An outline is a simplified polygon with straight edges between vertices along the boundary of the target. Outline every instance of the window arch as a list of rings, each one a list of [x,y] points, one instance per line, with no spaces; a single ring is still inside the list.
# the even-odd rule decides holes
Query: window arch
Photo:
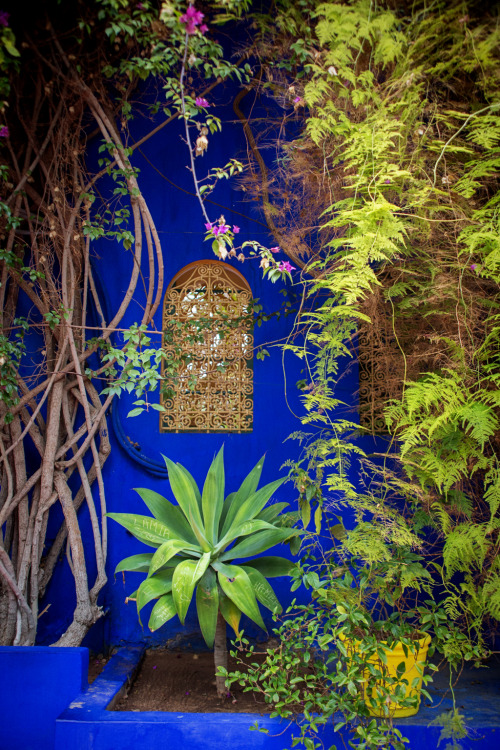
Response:
[[[163,383],[160,404],[166,408],[160,414],[160,432],[248,432],[252,430],[253,418],[253,339],[252,294],[248,283],[240,272],[221,261],[205,260],[188,264],[174,276],[165,295],[163,313],[163,348],[166,356],[162,364]]]

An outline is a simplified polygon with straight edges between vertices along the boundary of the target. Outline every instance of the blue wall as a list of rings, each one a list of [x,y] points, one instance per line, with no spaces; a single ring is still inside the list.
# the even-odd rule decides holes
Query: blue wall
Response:
[[[2,719],[0,730],[0,750],[53,750],[55,738],[55,720],[68,705],[87,685],[88,659],[88,650],[84,648],[12,647],[0,647],[0,702]]]
[[[254,424],[252,434],[171,434],[159,432],[158,412],[152,410],[136,418],[126,418],[134,397],[126,396],[114,401],[126,435],[148,457],[160,461],[162,453],[186,466],[201,485],[211,461],[221,444],[225,445],[227,493],[235,489],[261,456],[266,453],[262,484],[287,473],[281,466],[288,459],[298,457],[300,449],[296,441],[284,442],[291,432],[302,429],[298,418],[303,412],[296,382],[303,377],[304,363],[290,353],[282,353],[279,344],[289,336],[294,316],[281,316],[255,328],[255,346],[275,341],[264,361],[254,359]],[[204,221],[197,199],[183,191],[193,192],[192,179],[187,169],[188,153],[179,124],[174,122],[145,142],[133,158],[133,164],[140,167],[139,182],[161,238],[167,285],[176,272],[192,261],[214,258],[210,242],[204,242]],[[184,627],[175,619],[153,635],[139,626],[134,604],[124,605],[125,596],[136,589],[143,575],[131,573],[114,581],[113,572],[121,558],[147,549],[114,521],[109,521],[108,585],[102,596],[102,603],[107,611],[105,622],[98,623],[85,643],[99,651],[107,644],[148,640],[156,644],[178,637],[200,645],[194,608],[189,613]],[[133,487],[152,488],[172,499],[167,480],[154,477],[133,461],[117,443],[108,417],[112,451],[104,467],[108,512],[148,512]],[[246,201],[235,180],[221,182],[212,197],[219,205],[206,204],[211,222],[224,213],[227,222],[242,228],[237,240],[257,239],[269,247],[276,243],[268,233],[257,205]],[[111,314],[117,311],[132,270],[132,252],[110,242],[103,242],[94,247],[94,262],[106,291]],[[201,178],[212,166],[225,164],[231,157],[245,157],[246,149],[242,128],[229,105],[221,103],[212,110],[227,123],[221,134],[211,135],[207,155],[195,162]],[[299,270],[294,272],[295,286],[286,281],[273,284],[263,278],[257,260],[232,261],[248,280],[254,297],[259,299],[267,313],[279,310],[289,300],[294,307],[301,293]],[[73,584],[67,566],[63,563],[55,575],[47,598],[52,602],[49,616],[40,620],[39,642],[48,643],[70,618],[74,605]],[[139,321],[146,296],[140,283],[136,295],[121,326],[126,327]],[[354,368],[351,376],[343,381],[342,397],[351,402],[357,387],[357,373]],[[138,120],[132,123],[133,140],[137,140],[153,128],[152,121]],[[276,592],[284,605],[291,600],[287,579],[276,579]],[[291,483],[286,483],[276,494],[276,500],[296,501],[296,494]],[[161,306],[155,315],[154,327],[161,332]],[[241,625],[251,633],[257,633],[248,621]],[[148,270],[146,260],[142,271],[147,278]],[[147,609],[142,620],[147,623],[149,615]],[[223,97],[227,103],[232,98],[226,93]]]

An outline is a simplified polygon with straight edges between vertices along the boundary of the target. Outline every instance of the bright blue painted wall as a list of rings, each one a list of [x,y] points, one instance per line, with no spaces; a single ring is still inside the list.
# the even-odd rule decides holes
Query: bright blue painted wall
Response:
[[[84,648],[12,647],[0,647],[0,699],[1,713],[0,734],[0,750],[53,750],[55,737],[55,720],[68,705],[87,685],[88,659],[88,650]]]
[[[127,435],[148,457],[161,461],[162,453],[186,466],[201,485],[214,454],[224,442],[227,484],[227,492],[237,489],[242,479],[265,452],[266,456],[262,482],[268,482],[287,472],[279,467],[288,459],[298,457],[300,449],[296,441],[284,442],[289,434],[302,428],[298,418],[303,412],[295,382],[303,377],[303,362],[288,352],[283,355],[279,345],[268,347],[271,356],[254,361],[254,424],[252,434],[160,434],[158,412],[152,411],[135,418],[126,418],[134,397],[126,396],[114,402]],[[143,144],[132,162],[140,168],[139,182],[161,238],[167,285],[176,272],[194,260],[215,259],[209,242],[204,242],[204,220],[196,198],[173,186],[172,181],[185,191],[194,192],[191,177],[187,169],[188,153],[179,123],[168,126]],[[124,557],[146,549],[117,523],[109,521],[108,585],[102,596],[102,603],[107,612],[106,620],[97,624],[85,643],[99,652],[106,644],[147,640],[158,644],[178,636],[200,646],[194,610],[190,610],[184,627],[175,619],[152,636],[147,629],[150,607],[144,611],[144,631],[138,623],[134,604],[124,605],[125,596],[135,590],[143,575],[127,573],[125,586],[121,574],[115,582],[112,575],[116,564]],[[117,443],[108,417],[112,451],[104,467],[108,512],[148,512],[133,487],[149,487],[172,498],[167,481],[154,477],[133,461]],[[220,206],[207,203],[208,215],[213,222],[223,213],[227,222],[241,227],[238,240],[257,239],[269,247],[276,243],[268,233],[257,205],[245,201],[245,194],[233,180],[221,182],[212,197]],[[95,246],[94,264],[102,280],[111,314],[117,310],[132,270],[132,253],[108,241]],[[196,159],[200,177],[212,166],[225,164],[231,157],[245,157],[246,147],[241,126],[230,107],[222,103],[213,109],[226,123],[221,134],[211,136],[207,156]],[[65,621],[69,623],[74,605],[73,582],[64,562],[56,573],[48,595],[51,605],[50,614],[40,620],[40,643],[50,643]],[[247,260],[243,264],[233,260],[232,264],[245,275],[255,298],[259,298],[266,312],[278,311],[288,299],[294,304],[301,293],[298,270],[293,273],[298,286],[280,282],[273,285],[263,277],[256,260]],[[291,316],[272,320],[254,329],[256,347],[269,341],[280,343],[289,336],[293,320]],[[126,327],[139,320],[145,298],[144,291],[140,283],[136,295],[121,326]],[[357,386],[356,368],[343,383],[341,397],[352,403]],[[138,140],[155,126],[151,121],[138,121],[132,125],[133,139]],[[285,605],[291,600],[287,579],[275,579],[277,594]],[[286,483],[276,494],[276,499],[295,502],[296,494],[291,483]],[[154,326],[161,332],[161,306],[155,315]],[[250,633],[257,634],[248,621],[243,625]],[[226,103],[232,98],[228,93],[220,95]],[[147,276],[147,259],[142,269]]]

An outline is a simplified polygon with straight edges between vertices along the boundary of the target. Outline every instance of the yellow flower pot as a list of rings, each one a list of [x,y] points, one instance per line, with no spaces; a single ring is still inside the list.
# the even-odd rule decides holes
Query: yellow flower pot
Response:
[[[403,707],[395,701],[390,701],[388,705],[388,716],[396,718],[408,717],[415,715],[419,711],[421,694],[422,680],[427,658],[427,653],[431,640],[431,636],[427,635],[415,642],[415,647],[418,643],[418,649],[415,653],[408,647],[408,655],[405,654],[402,643],[397,643],[391,648],[385,648],[387,660],[386,668],[389,676],[398,680],[395,686],[402,685],[405,690],[405,697],[413,697],[418,696],[418,704],[414,707]],[[382,717],[387,716],[383,709],[372,706],[368,696],[365,683],[364,688],[365,701],[370,715]],[[371,691],[374,700],[377,696],[377,685],[383,684],[383,680],[378,680]],[[405,666],[403,673],[398,674],[398,668],[403,662]],[[358,651],[357,642],[351,642],[354,652]],[[377,656],[367,660],[374,664],[378,663]]]

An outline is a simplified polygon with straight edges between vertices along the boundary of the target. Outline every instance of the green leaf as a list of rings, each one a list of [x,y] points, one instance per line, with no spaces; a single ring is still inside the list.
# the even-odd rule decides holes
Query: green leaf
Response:
[[[227,513],[221,535],[225,535],[232,524],[236,514],[241,506],[249,497],[255,493],[261,476],[265,456],[263,456],[243,481],[239,489],[234,495],[230,506]]]
[[[166,594],[160,598],[153,608],[151,614],[149,621],[149,629],[153,632],[157,630],[169,620],[177,614],[172,595],[170,594]]]
[[[123,559],[115,568],[115,575],[120,572],[126,571],[129,572],[148,572],[152,557],[153,557],[153,553],[140,553]]]
[[[141,583],[137,591],[137,609],[139,616],[142,608],[152,600],[158,598],[163,595],[170,592],[172,589],[173,569],[162,572],[153,577],[147,578]]]
[[[204,573],[210,561],[210,553],[207,552],[199,561],[186,560],[179,563],[174,570],[172,582],[172,589],[173,597],[177,613],[182,624],[184,624],[185,617],[192,599],[194,588],[197,582]]]
[[[281,478],[266,485],[255,493],[249,496],[239,507],[234,515],[230,525],[228,523],[228,519],[226,519],[226,524],[228,528],[244,521],[251,520],[260,513],[272,495],[285,480],[287,478]],[[236,499],[233,504],[236,504]]]
[[[224,526],[227,515],[232,505],[233,500],[237,493],[233,492],[227,496],[224,502],[219,523],[219,538],[221,538],[222,530]]]
[[[143,413],[144,409],[145,408],[137,407],[139,408],[135,408],[129,411],[126,416],[129,417],[133,417],[138,416]]]
[[[237,538],[247,536],[261,530],[270,529],[275,529],[276,527],[264,521],[255,519],[253,520],[244,522],[231,528],[215,548],[213,552],[218,552]]]
[[[271,586],[264,576],[257,570],[255,568],[242,566],[247,574],[252,584],[255,595],[258,601],[262,604],[274,614],[280,614],[282,611],[282,607]]]
[[[197,500],[200,511],[202,506],[201,501],[201,494],[199,490],[198,486],[194,478],[188,470],[178,462],[176,464],[190,482]]]
[[[301,514],[301,517],[304,529],[306,529],[310,523],[311,513],[311,506],[308,500],[301,499],[299,502]]]
[[[257,519],[266,521],[270,523],[274,522],[275,520],[285,508],[289,506],[289,503],[285,502],[281,502],[279,503],[275,503],[265,508],[262,512],[258,514]]]
[[[196,604],[199,623],[203,637],[208,647],[212,648],[214,643],[217,621],[219,605],[219,600],[217,580],[215,572],[209,567],[200,579],[196,588]]]
[[[239,626],[242,612],[230,598],[226,596],[223,590],[221,590],[219,596],[219,608],[225,620],[234,631],[236,636],[239,637]]]
[[[196,494],[192,484],[186,473],[175,464],[171,460],[164,456],[165,461],[168,469],[170,484],[174,495],[200,545],[206,553],[210,548],[204,533],[201,515]]]
[[[144,516],[136,514],[114,513],[107,513],[107,516],[118,522],[134,535],[138,539],[149,545],[158,547],[173,536],[172,532],[161,522],[149,516]]]
[[[248,561],[244,565],[245,569],[249,566],[254,568],[267,578],[274,577],[290,576],[294,563],[286,558],[275,556],[267,556]]]
[[[321,531],[322,517],[322,507],[318,506],[315,511],[314,518],[315,528],[316,534],[320,535]]]
[[[219,522],[224,502],[224,493],[225,481],[223,457],[223,446],[214,459],[208,471],[203,490],[202,501],[202,505],[205,533],[208,541],[213,545],[217,542]]]
[[[294,556],[298,554],[300,550],[301,542],[301,540],[299,536],[295,536],[291,541],[289,547],[290,545],[290,551]]]
[[[188,551],[197,552],[201,556],[202,552],[200,546],[190,545],[182,540],[175,539],[171,539],[160,546],[154,554],[151,562],[150,575],[154,573],[169,561],[173,557],[181,551]]]
[[[225,561],[231,559],[238,559],[253,556],[265,551],[277,544],[281,543],[290,537],[299,534],[298,530],[289,528],[283,529],[272,528],[272,529],[262,531],[254,534],[246,538],[224,553],[219,557],[220,561]]]
[[[158,493],[152,490],[141,488],[136,488],[135,490],[141,498],[155,518],[160,521],[172,531],[172,538],[184,539],[188,542],[194,544],[197,542],[196,538],[193,533],[180,508],[172,504],[169,500]]]
[[[218,578],[220,586],[224,592],[238,608],[264,630],[266,629],[260,613],[253,589],[252,584],[248,575],[244,569],[235,565],[225,565],[222,563],[218,562],[211,565],[218,571]]]

